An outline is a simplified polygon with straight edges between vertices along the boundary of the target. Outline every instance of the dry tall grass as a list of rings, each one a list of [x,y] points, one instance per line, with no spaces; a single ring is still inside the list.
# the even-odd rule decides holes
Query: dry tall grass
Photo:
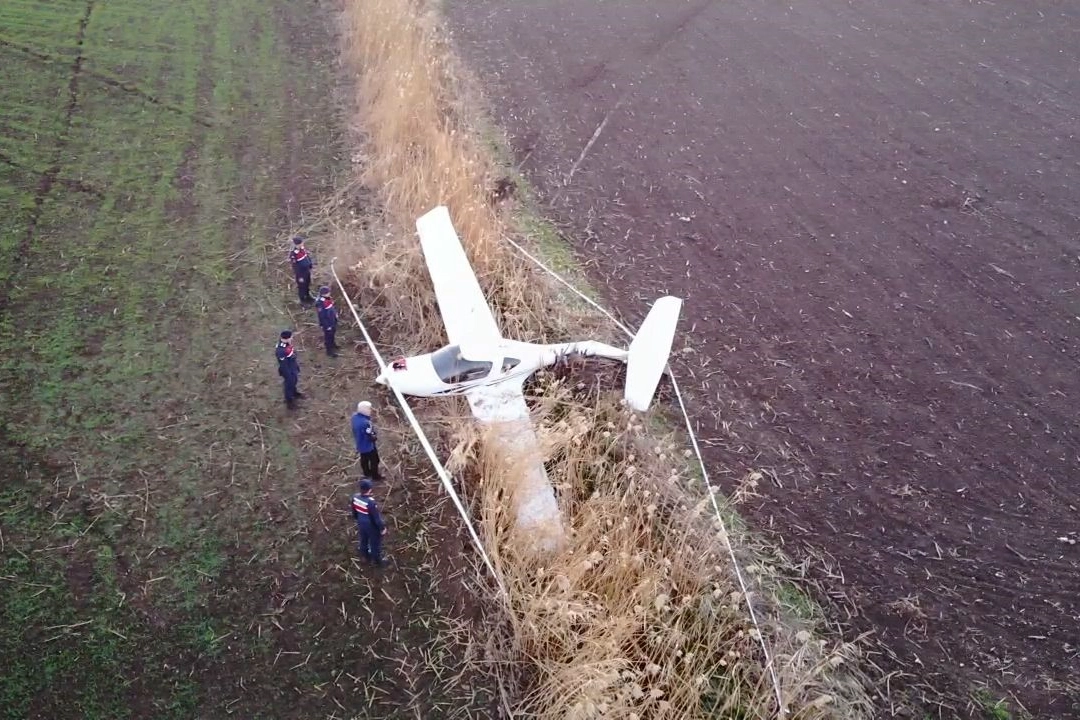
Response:
[[[465,478],[486,547],[511,595],[506,604],[491,608],[487,659],[498,672],[515,715],[543,718],[771,718],[780,715],[760,647],[704,489],[681,469],[687,463],[673,436],[660,436],[619,405],[616,392],[581,395],[554,381],[538,385],[536,415],[571,532],[569,548],[540,567],[530,554],[515,551],[508,500],[513,464],[468,423],[465,403],[456,406],[453,466]],[[408,352],[431,349],[443,342],[442,326],[414,233],[415,218],[437,204],[446,204],[480,279],[508,335],[524,339],[596,333],[595,319],[565,310],[551,286],[509,252],[500,238],[513,229],[488,200],[496,169],[474,134],[458,68],[439,34],[437,15],[419,0],[345,0],[342,31],[344,58],[355,85],[356,131],[360,148],[357,181],[377,199],[378,217],[339,221],[337,255],[354,260],[348,280],[381,331],[380,343]],[[779,677],[787,718],[858,718],[870,714],[854,646],[822,639],[809,623],[784,616],[770,594],[769,571],[751,550],[750,538],[735,537],[754,572],[754,594]]]
[[[417,2],[346,0],[343,35],[348,66],[354,70],[358,136],[363,138],[359,181],[366,187],[374,188],[387,226],[409,236],[386,250],[395,255],[382,264],[394,273],[393,282],[400,283],[402,274],[426,283],[426,273],[417,243],[411,240],[415,219],[436,204],[446,204],[475,270],[507,334],[522,338],[537,337],[547,324],[543,318],[552,311],[549,295],[515,256],[506,252],[500,239],[506,228],[488,193],[495,178],[495,166],[467,128],[465,102],[437,30],[437,16]],[[410,304],[434,302],[429,285],[409,285],[407,295],[395,284],[397,300],[407,299]],[[407,318],[428,317],[433,321],[420,324],[438,335],[442,326],[416,305],[401,312]]]

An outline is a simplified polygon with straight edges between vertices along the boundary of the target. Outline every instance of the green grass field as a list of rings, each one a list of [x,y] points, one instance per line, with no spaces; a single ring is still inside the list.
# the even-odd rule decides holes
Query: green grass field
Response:
[[[400,516],[401,552],[415,570],[399,573],[392,587],[380,587],[352,565],[350,521],[339,509],[352,487],[345,424],[354,397],[316,390],[320,414],[285,415],[271,353],[280,326],[300,327],[302,349],[318,349],[313,313],[300,313],[282,270],[288,232],[302,223],[302,209],[329,192],[340,153],[333,96],[335,43],[325,11],[315,2],[236,0],[10,0],[0,5],[0,245],[0,433],[0,718],[350,717],[390,708],[443,715],[456,698],[476,693],[440,675],[452,662],[431,663],[429,654],[452,655],[437,629],[442,616],[421,539],[431,533],[423,518]],[[305,388],[341,384],[362,371],[324,363],[303,354]]]

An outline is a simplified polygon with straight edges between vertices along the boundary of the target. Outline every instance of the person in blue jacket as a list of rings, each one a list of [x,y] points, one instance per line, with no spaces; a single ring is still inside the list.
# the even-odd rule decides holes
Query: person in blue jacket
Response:
[[[302,304],[308,304],[314,301],[310,293],[311,270],[313,265],[313,258],[305,247],[303,237],[297,236],[293,238],[294,248],[289,252],[289,257],[294,273],[299,299]]]
[[[338,317],[336,309],[328,286],[324,286],[319,289],[319,295],[316,305],[319,322],[324,334],[324,342],[327,354],[331,357],[336,357],[338,348],[335,339]]]
[[[291,409],[295,407],[296,399],[305,397],[298,389],[300,370],[292,340],[293,331],[285,330],[280,333],[280,338],[275,353],[278,363],[278,372],[284,382],[284,397],[286,405]]]
[[[368,400],[358,403],[356,413],[352,416],[351,425],[356,451],[360,456],[362,475],[375,481],[381,480],[379,472],[379,457],[377,449],[377,435],[371,420],[372,405]]]
[[[358,533],[358,546],[361,556],[377,566],[382,564],[381,540],[386,533],[386,528],[377,504],[371,495],[372,483],[366,478],[362,478],[359,484],[360,492],[353,495],[351,499],[351,510],[357,525]]]

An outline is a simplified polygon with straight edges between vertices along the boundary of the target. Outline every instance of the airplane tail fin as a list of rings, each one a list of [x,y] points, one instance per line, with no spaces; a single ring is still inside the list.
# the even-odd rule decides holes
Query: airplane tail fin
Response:
[[[666,295],[655,302],[629,346],[627,361],[627,375],[624,396],[628,404],[637,411],[646,411],[651,403],[660,379],[667,364],[682,304],[681,298]]]

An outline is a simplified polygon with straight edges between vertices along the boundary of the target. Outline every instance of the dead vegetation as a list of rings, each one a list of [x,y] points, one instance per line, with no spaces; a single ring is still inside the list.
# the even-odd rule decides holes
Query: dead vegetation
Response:
[[[813,620],[798,618],[782,609],[773,561],[742,532],[732,536],[753,589],[747,599],[732,569],[722,529],[703,483],[690,472],[682,440],[622,408],[612,388],[572,388],[549,377],[536,385],[533,403],[562,507],[572,531],[568,548],[542,565],[515,548],[507,495],[512,492],[513,465],[468,422],[465,404],[422,404],[432,425],[440,425],[456,476],[466,478],[464,489],[509,598],[486,602],[484,627],[473,628],[487,643],[483,663],[498,677],[505,709],[517,716],[548,718],[857,718],[870,715],[857,646],[824,638]],[[568,309],[550,283],[513,254],[501,238],[515,233],[514,219],[490,201],[491,187],[500,173],[477,140],[460,74],[439,34],[436,14],[422,3],[399,0],[347,0],[342,29],[346,66],[354,82],[358,177],[329,222],[332,236],[323,239],[349,267],[347,282],[389,354],[427,350],[444,342],[442,326],[414,232],[414,219],[437,204],[446,204],[505,333],[524,340],[600,333],[599,319]],[[782,710],[747,605],[748,599],[757,608],[782,697]],[[347,209],[349,198],[367,197],[375,208]]]

